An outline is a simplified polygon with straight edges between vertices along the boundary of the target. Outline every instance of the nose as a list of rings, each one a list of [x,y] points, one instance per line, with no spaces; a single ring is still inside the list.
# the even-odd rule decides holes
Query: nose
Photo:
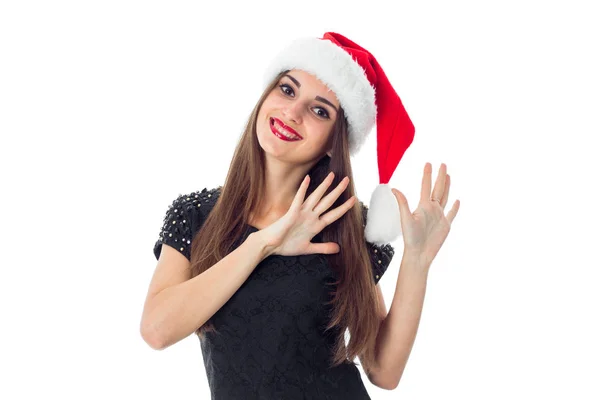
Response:
[[[284,116],[290,121],[292,121],[297,124],[300,124],[302,120],[301,113],[301,107],[302,107],[300,102],[294,102],[285,107],[282,111]]]

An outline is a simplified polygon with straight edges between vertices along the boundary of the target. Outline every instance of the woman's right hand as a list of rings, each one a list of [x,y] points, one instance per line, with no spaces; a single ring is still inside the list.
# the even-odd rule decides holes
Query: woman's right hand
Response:
[[[275,254],[288,256],[318,253],[327,254],[333,254],[340,251],[339,245],[335,242],[321,243],[312,243],[311,239],[329,225],[344,215],[355,203],[357,197],[353,196],[343,204],[321,216],[336,200],[348,186],[349,178],[345,177],[334,190],[322,199],[321,198],[333,180],[334,174],[332,171],[304,202],[303,200],[311,178],[307,175],[298,190],[290,208],[286,214],[274,223],[259,231],[266,246],[267,255]]]

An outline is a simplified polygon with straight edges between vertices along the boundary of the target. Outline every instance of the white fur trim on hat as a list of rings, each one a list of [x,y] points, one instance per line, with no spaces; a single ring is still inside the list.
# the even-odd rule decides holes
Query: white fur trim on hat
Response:
[[[400,212],[397,200],[388,184],[378,184],[371,197],[369,208],[367,214],[367,221],[365,229],[365,237],[367,241],[375,244],[382,245],[393,242],[397,237],[402,235]]]
[[[334,92],[344,110],[348,124],[349,136],[349,151],[351,155],[356,154],[366,139],[376,122],[376,115],[375,90],[371,85],[362,67],[354,60],[350,54],[329,40],[310,37],[297,39],[279,53],[271,62],[264,75],[263,87],[267,86],[279,73],[285,70],[298,69],[308,72],[314,75]]]

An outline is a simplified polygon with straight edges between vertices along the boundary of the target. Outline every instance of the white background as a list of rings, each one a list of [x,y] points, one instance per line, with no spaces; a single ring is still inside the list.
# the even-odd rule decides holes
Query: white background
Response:
[[[418,202],[424,164],[431,161],[435,180],[441,161],[447,164],[452,181],[447,211],[457,198],[462,204],[445,244],[432,265],[418,335],[400,385],[393,392],[380,389],[361,376],[373,399],[463,399],[600,398],[599,377],[598,278],[599,198],[597,166],[600,98],[599,23],[592,1],[519,1],[314,2],[257,2],[55,1],[51,2],[7,1],[0,4],[0,113],[2,193],[2,313],[1,398],[123,399],[210,398],[199,342],[193,335],[163,351],[153,351],[140,337],[139,324],[146,291],[156,263],[152,250],[168,206],[178,194],[222,185],[242,127],[259,95],[263,70],[274,53],[299,35],[321,37],[325,31],[340,32],[371,51],[382,65],[416,126],[416,136],[389,184],[406,194],[412,211]],[[375,130],[353,163],[359,200],[368,201],[377,182]],[[393,244],[399,253],[380,283],[389,308],[393,297],[403,246],[401,238]]]

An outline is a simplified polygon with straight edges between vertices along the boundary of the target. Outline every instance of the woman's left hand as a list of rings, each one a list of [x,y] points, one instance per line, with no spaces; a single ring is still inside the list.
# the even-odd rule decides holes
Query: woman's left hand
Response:
[[[457,199],[448,213],[444,216],[444,209],[447,203],[450,184],[450,176],[446,172],[446,165],[442,163],[432,194],[431,192],[431,183],[432,167],[430,163],[425,163],[420,202],[415,211],[411,214],[406,197],[396,189],[392,189],[400,209],[402,232],[404,240],[404,252],[417,257],[423,267],[428,268],[447,237],[452,223],[458,211],[460,203]]]

